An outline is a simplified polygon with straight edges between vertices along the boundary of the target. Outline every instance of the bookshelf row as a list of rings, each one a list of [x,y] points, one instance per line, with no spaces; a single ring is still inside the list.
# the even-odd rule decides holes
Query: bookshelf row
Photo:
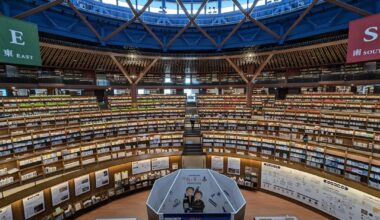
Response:
[[[10,157],[42,150],[54,148],[70,143],[83,142],[90,140],[127,134],[133,134],[154,132],[175,131],[182,131],[184,127],[184,118],[177,119],[171,118],[169,119],[165,119],[153,120],[149,119],[132,121],[119,120],[89,124],[77,126],[66,126],[51,128],[46,128],[41,130],[26,132],[22,134],[10,135],[0,138],[0,157]]]
[[[262,134],[283,137],[289,139],[308,141],[314,141],[319,143],[334,144],[349,148],[353,148],[364,151],[380,152],[380,133],[366,130],[343,128],[337,128],[326,126],[316,126],[295,121],[283,121],[279,123],[278,121],[262,120],[227,119],[221,119],[215,118],[213,119],[201,119],[200,124],[202,130],[224,130],[249,131],[258,134]],[[306,134],[307,140],[304,140]]]
[[[37,179],[55,175],[83,168],[90,165],[96,165],[103,162],[118,159],[135,156],[150,154],[156,154],[166,152],[175,152],[182,151],[183,143],[183,131],[167,132],[138,135],[130,135],[126,134],[115,137],[105,137],[100,139],[88,141],[83,143],[79,142],[68,143],[64,146],[53,148],[47,151],[37,152],[10,159],[4,160],[0,163],[0,188],[9,188],[17,184],[21,185]]]
[[[376,102],[380,101],[380,96],[378,95],[359,95],[351,93],[308,93],[310,94],[306,94],[288,95],[286,96],[286,100],[293,101],[308,101],[329,100],[334,100],[339,101],[339,100],[343,101],[360,102]]]
[[[347,112],[352,112],[373,113],[380,113],[380,102],[357,102],[335,101],[301,101],[281,100],[277,100],[273,105],[274,108],[280,109],[297,108],[308,109],[327,110],[331,110]],[[254,105],[254,107],[262,107],[258,106]]]
[[[9,118],[0,118],[0,134],[8,134],[20,132],[26,132],[30,129],[34,129],[39,127],[41,129],[45,126],[57,126],[79,124],[92,123],[101,121],[124,120],[150,119],[167,118],[178,118],[185,117],[185,109],[170,108],[168,109],[161,109],[141,110],[113,111],[107,110],[76,113],[47,114],[35,116],[21,116]]]
[[[145,95],[143,96],[138,96],[137,98],[137,102],[135,106],[138,108],[156,108],[175,107],[179,107],[184,108],[186,105],[186,96],[182,95]],[[108,96],[107,99],[108,99],[109,107],[112,109],[118,109],[131,108],[133,105],[132,100],[130,96]]]
[[[198,113],[199,117],[203,118],[214,117],[223,117],[242,118],[251,118],[252,116],[252,110],[247,108],[242,108],[224,107],[198,107]]]
[[[293,109],[282,110],[271,108],[266,108],[261,112],[256,112],[256,115],[262,115],[265,119],[280,120],[291,120],[300,121],[311,124],[321,124],[332,126],[340,126],[349,127],[355,129],[380,130],[380,115],[374,114],[369,114],[349,112],[343,112],[320,110]]]
[[[44,190],[38,191],[37,189],[29,188],[23,190],[31,192],[24,197],[19,196],[17,200],[13,200],[9,205],[2,208],[2,216],[6,216],[7,219],[52,220],[73,219],[83,214],[109,202],[152,187],[156,179],[167,175],[180,168],[180,158],[177,153],[150,155],[147,157],[138,156],[125,159],[126,161],[110,165],[101,166],[86,170],[76,172],[63,177],[61,181],[53,180],[47,183]]]
[[[80,96],[76,97],[66,96],[32,96],[30,97],[6,97],[0,99],[0,117],[9,117],[21,115],[36,115],[46,113],[60,113],[75,112],[94,111],[99,109],[96,97],[88,96]]]
[[[373,188],[380,189],[380,154],[369,154],[348,149],[333,148],[332,145],[327,145],[315,143],[305,143],[301,141],[297,141],[271,136],[258,135],[241,132],[224,132],[212,131],[210,132],[202,132],[202,142],[204,152],[224,153],[240,155],[245,155],[253,157],[259,157],[287,162],[292,162],[301,164],[328,172],[337,175],[345,177],[347,179],[365,184]]]

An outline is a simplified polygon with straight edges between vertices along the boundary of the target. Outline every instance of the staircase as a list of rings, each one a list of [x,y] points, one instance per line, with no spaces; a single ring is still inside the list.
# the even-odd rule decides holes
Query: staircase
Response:
[[[197,107],[187,106],[186,111],[185,123],[184,140],[184,148],[183,155],[204,155],[203,150],[202,152],[201,137],[199,118],[197,112]],[[192,128],[190,120],[192,116],[193,114],[195,117],[195,121],[194,128]]]

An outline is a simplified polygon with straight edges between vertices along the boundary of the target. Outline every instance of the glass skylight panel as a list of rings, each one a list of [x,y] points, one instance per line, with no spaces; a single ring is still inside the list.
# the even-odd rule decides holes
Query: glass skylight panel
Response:
[[[223,0],[221,4],[222,4],[221,11],[221,13],[225,13],[234,11],[234,3],[232,1],[228,0]]]
[[[117,0],[102,0],[103,3],[108,4],[117,5]]]
[[[175,2],[166,2],[166,14],[177,14],[177,3]]]

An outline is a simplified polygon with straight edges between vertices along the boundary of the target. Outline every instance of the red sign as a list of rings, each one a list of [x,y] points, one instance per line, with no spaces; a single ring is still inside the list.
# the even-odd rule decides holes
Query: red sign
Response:
[[[367,61],[380,60],[380,13],[375,15],[369,16],[362,19],[355,20],[350,22],[349,27],[349,33],[347,55],[347,63],[351,63],[362,62]]]

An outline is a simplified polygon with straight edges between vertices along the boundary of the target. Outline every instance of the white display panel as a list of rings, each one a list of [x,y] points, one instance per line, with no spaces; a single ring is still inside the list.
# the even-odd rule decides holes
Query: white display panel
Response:
[[[177,171],[172,175],[168,175],[163,177],[158,180],[160,181],[155,182],[152,189],[155,193],[151,193],[148,198],[147,203],[153,210],[157,210],[161,207],[160,206],[164,200],[166,195],[172,184],[175,179],[176,175],[179,171]]]
[[[149,159],[145,160],[144,160],[132,162],[132,173],[133,175],[137,174],[151,171],[151,160]]]
[[[13,215],[11,205],[9,205],[0,209],[0,219],[3,220],[13,220]]]
[[[227,173],[229,174],[240,175],[240,158],[236,158],[228,157]]]
[[[211,169],[218,172],[223,173],[224,165],[224,157],[218,156],[211,156]]]
[[[365,193],[336,182],[313,175],[308,173],[285,167],[273,164],[262,162],[261,185],[262,188],[291,198],[311,206],[339,219],[356,220],[380,220],[380,199]]]
[[[25,219],[28,219],[38,214],[43,212],[45,210],[44,197],[43,191],[42,191],[27,197],[23,199],[23,203],[24,213]]]
[[[74,179],[75,191],[75,195],[78,196],[82,194],[90,191],[90,179],[88,174]]]
[[[62,203],[63,202],[69,200],[70,196],[69,195],[69,187],[68,182],[64,182],[55,186],[51,187],[52,205],[55,206]]]
[[[242,206],[246,204],[246,202],[236,182],[233,180],[221,174],[215,172],[213,175],[218,184],[231,204],[235,210],[239,210]]]
[[[227,198],[218,186],[215,179],[209,171],[204,169],[182,169],[176,178],[169,191],[158,212],[167,214],[172,213],[190,213],[194,212],[201,213],[229,213],[234,212],[234,209],[227,199]],[[204,206],[194,206],[194,205],[197,196],[199,198],[198,203]]]
[[[169,169],[169,157],[163,157],[159,158],[155,158],[151,159],[152,169],[154,171],[156,170]]]
[[[103,169],[105,170],[96,171],[95,174],[96,184],[96,188],[102,187],[102,186],[110,184],[109,183],[109,173],[108,169]]]

